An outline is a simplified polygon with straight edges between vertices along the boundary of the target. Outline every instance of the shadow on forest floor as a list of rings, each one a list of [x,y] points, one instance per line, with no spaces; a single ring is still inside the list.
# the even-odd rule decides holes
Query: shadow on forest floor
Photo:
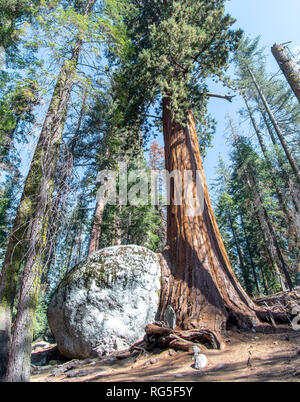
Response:
[[[192,357],[192,353],[166,350],[162,351],[158,350],[150,354],[144,355],[136,359],[129,359],[118,361],[111,361],[99,358],[91,359],[80,364],[80,376],[68,377],[67,373],[62,373],[54,376],[50,371],[32,376],[32,381],[67,382],[178,382],[195,382],[246,381],[255,382],[278,381],[291,381],[300,382],[300,331],[294,331],[286,327],[271,333],[255,333],[247,332],[239,333],[228,331],[226,350],[206,350],[202,347],[202,353],[206,354],[208,361],[208,366],[202,370],[194,369]]]

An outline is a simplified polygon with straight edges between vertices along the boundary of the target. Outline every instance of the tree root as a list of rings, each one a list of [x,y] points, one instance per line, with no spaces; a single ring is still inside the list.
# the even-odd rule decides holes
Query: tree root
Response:
[[[208,349],[222,349],[223,343],[220,337],[213,331],[206,329],[197,329],[182,331],[184,330],[174,330],[170,328],[165,328],[154,324],[150,324],[145,327],[146,337],[146,342],[151,344],[155,344],[160,347],[165,348],[172,348],[176,350],[181,350],[188,351],[194,346],[200,343],[205,345]]]

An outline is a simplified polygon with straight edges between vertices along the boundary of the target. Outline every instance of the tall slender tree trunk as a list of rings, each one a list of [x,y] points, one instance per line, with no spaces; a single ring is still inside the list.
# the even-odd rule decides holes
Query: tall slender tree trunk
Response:
[[[297,182],[300,186],[300,173],[299,168],[290,150],[286,141],[279,125],[269,105],[264,94],[253,73],[249,68],[248,70],[250,75],[256,88],[258,93],[265,108],[272,124],[274,128],[280,142],[283,148],[292,170],[295,176]]]
[[[266,295],[269,295],[270,293],[269,289],[270,289],[265,273],[264,269],[260,269],[261,273],[264,287]],[[267,251],[266,248],[263,252],[264,256],[264,259],[268,261],[271,266],[272,267],[273,267],[273,263],[272,263],[270,255],[267,248]],[[272,272],[273,274],[273,271]]]
[[[255,266],[252,253],[248,236],[246,230],[245,226],[244,219],[241,213],[240,212],[239,217],[240,215],[241,225],[246,243],[247,250],[249,257],[252,270],[253,276],[258,294],[260,294],[260,289],[258,280]]]
[[[65,119],[74,77],[74,71],[80,51],[81,43],[76,43],[71,60],[64,63],[59,76],[35,153],[30,171],[26,181],[22,204],[25,203],[27,218],[26,224],[27,228],[26,235],[28,240],[21,238],[26,248],[26,258],[16,320],[9,354],[8,369],[6,377],[6,381],[29,381],[30,375],[30,356],[34,314],[36,306],[42,269],[43,252],[47,235],[49,216],[51,208],[51,200],[54,189],[54,182]],[[1,283],[4,288],[1,294],[1,302],[9,300],[8,291],[12,290],[9,302],[12,307],[17,278],[12,282],[9,274],[18,275],[21,261],[18,257],[23,257],[23,249],[20,255],[15,255],[15,249],[18,245],[13,234],[9,244],[3,268]],[[20,210],[16,219],[17,227],[19,224]]]
[[[256,182],[253,176],[249,175],[248,177],[249,189],[252,189],[254,196],[254,204],[256,208],[260,221],[265,233],[267,233],[268,242],[269,242],[271,246],[270,248],[277,268],[279,264],[282,280],[283,290],[286,290],[288,288],[293,289],[293,285],[289,273],[288,268],[285,262],[273,227],[271,223],[267,212],[265,208],[260,194],[257,188]]]
[[[234,226],[233,218],[230,211],[227,212],[228,219],[233,237],[240,263],[240,265],[247,293],[249,295],[252,297],[253,295],[251,283],[249,275],[245,261],[244,255],[240,242],[239,238]]]
[[[64,157],[62,162],[63,164],[63,170],[58,169],[56,177],[57,184],[56,187],[56,195],[53,201],[48,228],[46,245],[47,243],[47,249],[45,253],[45,266],[42,278],[42,283],[48,282],[48,279],[54,257],[55,257],[58,235],[61,229],[61,220],[66,203],[66,199],[69,189],[68,180],[71,174],[73,168],[75,145],[80,135],[80,131],[85,110],[87,95],[87,89],[83,96],[81,109],[79,114],[79,118],[75,129],[73,138],[69,141],[68,146],[67,153]],[[44,286],[45,292],[48,290],[48,286]]]
[[[121,214],[122,210],[122,206],[120,205],[118,205],[118,211],[119,212],[115,213],[114,221],[115,219],[115,245],[119,246],[122,245],[122,232],[123,234],[122,225]]]
[[[300,72],[299,65],[291,57],[286,49],[283,44],[277,45],[275,43],[271,49],[273,55],[286,78],[289,84],[300,104]]]
[[[99,249],[99,245],[101,233],[101,227],[104,210],[106,205],[106,201],[101,199],[97,201],[97,202],[94,214],[94,220],[92,229],[91,234],[89,247],[88,251],[88,255]]]
[[[167,247],[163,253],[164,261],[163,285],[161,297],[160,315],[162,319],[167,304],[171,306],[176,314],[176,325],[182,329],[205,328],[214,332],[219,335],[226,325],[232,323],[243,328],[249,328],[258,322],[256,312],[257,308],[238,282],[229,261],[216,221],[212,208],[204,175],[195,125],[192,114],[188,114],[186,127],[174,122],[170,110],[170,102],[169,98],[163,98],[163,129],[164,133],[166,168],[168,172],[179,171],[183,175],[186,170],[193,172],[193,195],[197,195],[196,184],[196,174],[198,170],[203,181],[204,199],[204,210],[197,216],[190,216],[190,210],[184,199],[184,193],[180,195],[181,205],[175,205],[174,183],[171,184],[170,196],[171,200],[167,210]]]

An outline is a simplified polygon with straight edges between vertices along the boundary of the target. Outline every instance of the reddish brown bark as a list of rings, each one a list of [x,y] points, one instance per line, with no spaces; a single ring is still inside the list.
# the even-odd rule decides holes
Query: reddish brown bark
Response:
[[[187,211],[188,205],[174,205],[174,183],[171,183],[171,204],[168,209],[167,247],[163,253],[162,265],[163,269],[163,282],[161,300],[160,318],[162,319],[166,306],[171,304],[176,314],[176,323],[177,327],[185,330],[206,328],[219,334],[229,322],[239,327],[248,328],[259,322],[256,313],[257,307],[242,288],[235,276],[222,240],[212,208],[205,179],[196,131],[192,113],[188,117],[186,127],[174,122],[169,107],[169,100],[165,98],[163,102],[163,124],[165,147],[166,168],[169,172],[177,170],[183,173],[185,169],[192,171],[194,179],[197,170],[201,173],[203,181],[204,197],[204,210],[199,216],[189,217]],[[196,186],[194,181],[194,194],[196,194]]]
[[[106,202],[102,200],[98,200],[97,204],[95,209],[93,226],[92,228],[90,242],[89,246],[88,255],[95,251],[99,250],[99,245],[101,233],[101,227],[104,209],[105,209]]]

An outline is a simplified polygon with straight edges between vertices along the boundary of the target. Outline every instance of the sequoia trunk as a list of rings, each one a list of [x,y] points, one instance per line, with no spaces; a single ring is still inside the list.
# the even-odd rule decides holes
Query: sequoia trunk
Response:
[[[225,249],[212,208],[205,179],[196,131],[192,113],[188,114],[186,127],[173,121],[169,106],[170,102],[168,98],[163,99],[163,129],[164,133],[166,168],[168,172],[179,171],[183,177],[185,171],[192,171],[193,181],[191,191],[196,197],[196,178],[197,170],[202,180],[204,198],[202,211],[196,216],[190,216],[190,206],[186,204],[183,190],[180,194],[181,205],[175,205],[175,193],[174,182],[170,187],[170,204],[167,211],[167,246],[163,254],[164,260],[163,286],[161,297],[160,317],[162,320],[166,306],[170,305],[176,313],[176,326],[185,330],[196,328],[201,329],[205,328],[220,334],[227,324],[233,323],[242,328],[249,328],[258,322],[255,305],[238,282],[235,276]]]

